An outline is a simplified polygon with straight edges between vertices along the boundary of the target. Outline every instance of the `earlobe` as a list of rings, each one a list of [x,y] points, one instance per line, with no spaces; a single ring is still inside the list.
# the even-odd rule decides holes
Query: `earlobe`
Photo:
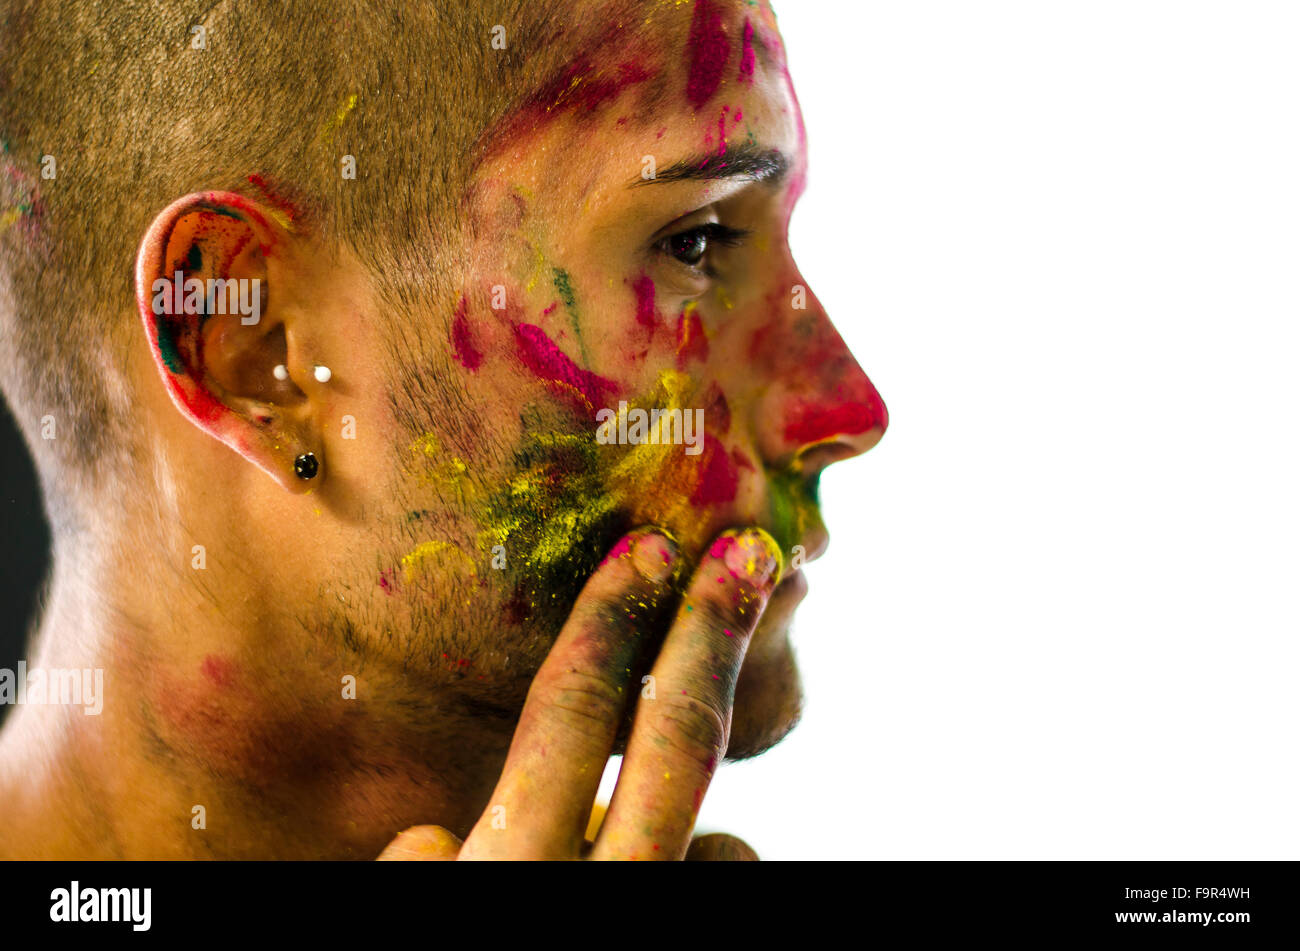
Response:
[[[314,420],[313,401],[307,391],[320,390],[310,357],[296,352],[292,264],[288,254],[295,237],[255,202],[232,192],[210,192],[187,195],[159,213],[144,236],[136,262],[136,298],[156,369],[175,407],[185,418],[272,476],[286,491],[303,492],[319,481],[321,442]],[[298,465],[303,456],[310,456],[313,464]],[[311,478],[301,475],[304,468],[311,468]]]

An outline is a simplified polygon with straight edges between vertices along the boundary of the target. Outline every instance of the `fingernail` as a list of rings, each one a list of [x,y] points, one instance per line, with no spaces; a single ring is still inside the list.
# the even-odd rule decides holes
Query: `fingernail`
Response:
[[[671,539],[657,531],[652,530],[636,535],[632,542],[631,556],[633,563],[641,575],[648,580],[657,583],[665,582],[671,574],[673,561],[676,554],[676,548]]]
[[[760,527],[737,532],[732,529],[719,538],[728,542],[722,555],[724,562],[735,577],[743,579],[760,588],[765,586],[779,575],[782,562],[780,550],[774,538]]]

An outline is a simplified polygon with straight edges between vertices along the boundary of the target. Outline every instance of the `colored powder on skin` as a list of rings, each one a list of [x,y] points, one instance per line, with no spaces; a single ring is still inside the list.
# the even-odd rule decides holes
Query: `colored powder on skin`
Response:
[[[473,481],[466,478],[468,471],[468,465],[458,457],[445,458],[440,443],[434,434],[426,433],[414,440],[408,450],[428,463],[423,475],[425,481],[431,484],[449,487],[457,493],[463,502],[476,494]],[[421,512],[408,513],[408,521],[418,520],[424,516]]]
[[[713,434],[706,434],[704,439],[703,466],[700,479],[691,497],[692,504],[699,506],[731,503],[735,498],[738,485],[738,473],[730,456],[719,440]]]
[[[708,389],[705,393],[703,405],[710,429],[717,434],[725,435],[730,431],[731,415],[728,402],[719,384],[715,381],[710,384]]]
[[[727,151],[726,130],[726,118],[730,107],[723,105],[718,122],[718,150],[717,154],[718,158],[725,159]]]
[[[167,368],[171,373],[179,375],[184,374],[185,368],[176,345],[172,329],[158,318],[157,327],[157,342],[159,355]]]
[[[475,346],[467,316],[467,310],[468,304],[466,298],[462,296],[459,302],[452,326],[451,333],[451,340],[454,352],[461,365],[473,371],[478,369],[482,361],[482,353]]]
[[[755,51],[753,46],[754,30],[752,22],[747,19],[744,25],[742,37],[742,48],[738,78],[741,83],[752,83],[754,78],[755,64]]]
[[[351,94],[340,106],[334,115],[326,119],[318,133],[318,137],[328,142],[343,124],[350,113],[356,106],[358,99],[357,94]]]
[[[476,168],[527,136],[536,133],[564,115],[575,116],[579,121],[592,119],[630,89],[653,79],[661,69],[660,51],[644,40],[638,45],[629,45],[622,22],[611,22],[580,45],[593,54],[579,52],[539,87],[537,92],[508,114],[481,139],[489,145],[474,159]]]
[[[655,285],[653,279],[643,273],[632,285],[637,300],[636,318],[639,324],[648,328],[654,328],[658,322],[658,316],[655,304]]]
[[[782,552],[788,552],[803,539],[815,513],[817,504],[815,481],[811,484],[800,475],[789,472],[773,473],[768,483],[768,502],[772,534]]]
[[[803,446],[826,441],[840,435],[852,435],[865,432],[877,426],[883,427],[887,422],[886,410],[882,401],[877,397],[874,401],[865,403],[846,403],[831,407],[805,405],[796,410],[792,418],[788,419],[784,430],[786,440]]]
[[[687,42],[688,75],[687,84],[687,98],[697,110],[712,98],[720,86],[732,49],[724,29],[720,13],[712,0],[697,0]]]
[[[230,661],[219,656],[210,654],[205,657],[201,664],[201,671],[204,677],[214,684],[220,687],[228,687],[233,683],[235,672],[234,664]]]
[[[569,274],[563,268],[553,268],[553,283],[556,290],[565,306],[570,318],[584,363],[589,362],[583,341],[577,308],[576,296],[574,292]]]
[[[477,568],[473,559],[458,547],[447,542],[437,541],[428,541],[420,544],[409,553],[400,559],[405,579],[409,583],[434,563],[434,567],[456,570],[460,573],[467,572],[472,575],[477,575]]]
[[[567,309],[572,313],[576,308],[576,300],[568,273],[564,270],[559,268],[553,268],[553,283]]]
[[[706,360],[709,353],[709,346],[695,302],[692,301],[685,306],[678,320],[677,331],[677,363],[679,370],[692,360]]]
[[[538,377],[575,395],[585,403],[588,410],[594,412],[596,407],[605,406],[608,394],[617,393],[618,387],[614,382],[580,368],[536,325],[520,324],[515,327],[517,356],[527,369]]]
[[[280,195],[264,177],[258,174],[253,174],[248,176],[247,180],[261,191],[269,202],[275,206],[278,211],[273,210],[272,214],[276,221],[287,230],[293,230],[293,221],[298,217],[299,213],[295,206],[288,200]]]

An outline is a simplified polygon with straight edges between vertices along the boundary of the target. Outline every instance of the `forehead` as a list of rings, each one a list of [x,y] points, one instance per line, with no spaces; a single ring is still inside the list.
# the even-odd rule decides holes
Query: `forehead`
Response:
[[[802,124],[785,65],[784,49],[768,4],[731,0],[661,0],[637,5],[637,18],[613,18],[603,29],[576,30],[563,47],[564,53],[529,96],[485,134],[475,177],[477,197],[483,198],[504,187],[527,195],[530,205],[545,206],[548,201],[589,210],[605,201],[617,200],[621,189],[639,180],[648,163],[663,170],[685,161],[721,160],[728,152],[742,146],[783,152],[797,172],[803,162]]]

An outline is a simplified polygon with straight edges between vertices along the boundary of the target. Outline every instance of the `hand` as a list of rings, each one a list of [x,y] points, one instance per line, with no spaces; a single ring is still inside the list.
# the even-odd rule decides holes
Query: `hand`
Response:
[[[646,619],[673,597],[671,579],[680,557],[671,539],[656,530],[635,531],[616,546],[586,584],[558,638],[533,681],[500,778],[485,812],[463,842],[441,826],[421,826],[406,830],[385,849],[379,859],[757,859],[744,842],[727,835],[704,836],[692,843],[691,834],[702,799],[728,743],[736,681],[748,643],[780,573],[780,554],[773,538],[761,529],[725,532],[709,547],[681,600],[650,673],[654,699],[633,678],[641,648],[651,633]],[[583,838],[605,765],[611,755],[628,699],[639,694],[620,774],[609,808],[593,844]]]

